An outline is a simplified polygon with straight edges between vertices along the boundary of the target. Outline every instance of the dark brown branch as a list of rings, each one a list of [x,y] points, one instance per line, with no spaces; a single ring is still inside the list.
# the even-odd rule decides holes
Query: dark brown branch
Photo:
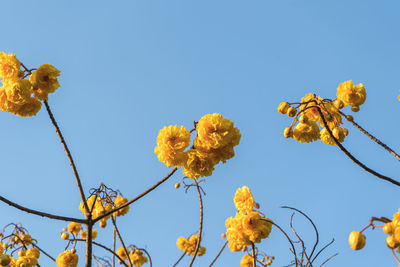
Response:
[[[168,175],[163,178],[158,182],[154,185],[142,193],[126,203],[111,210],[100,216],[99,216],[92,221],[96,222],[110,215],[115,212],[128,206],[141,198],[155,189],[160,185],[169,179],[178,169],[176,166]]]
[[[32,244],[32,246],[37,248],[38,250],[49,258],[53,261],[55,262],[57,260],[51,256],[35,244]]]
[[[253,242],[251,243],[252,249],[252,253],[253,263],[253,267],[256,267],[256,261],[257,263],[256,259],[255,246]]]
[[[93,239],[92,241],[92,236],[93,222],[91,218],[91,214],[89,214],[87,226],[87,230],[86,245],[86,267],[91,267],[92,265],[92,253],[93,255],[92,249]]]
[[[400,156],[393,150],[388,146],[381,141],[379,139],[372,135],[358,124],[353,120],[347,120],[351,123],[359,130],[367,136],[372,140],[381,146],[400,161]],[[342,116],[347,117],[345,114],[340,111],[339,111]]]
[[[173,267],[177,266],[179,262],[183,259],[186,254],[186,252],[184,252],[181,256],[176,262],[173,266]]]
[[[129,252],[125,245],[124,240],[123,242],[122,236],[121,236],[116,224],[116,220],[115,220],[114,216],[111,216],[113,225],[114,227],[115,232],[116,232],[118,237],[121,244],[124,249],[125,252],[128,257],[128,260],[129,266],[132,266],[132,264],[131,260],[129,256]]]
[[[311,265],[319,255],[321,253],[334,242],[334,240],[333,238],[331,242],[330,242],[321,249],[314,257],[311,262]]]
[[[226,241],[218,253],[214,259],[210,264],[209,267],[210,267],[214,264],[225,248],[228,243],[228,241]]]
[[[196,179],[194,179],[194,183],[195,183],[198,194],[200,210],[200,215],[199,232],[199,236],[195,251],[192,259],[189,265],[189,267],[191,267],[192,266],[194,262],[200,247],[202,237],[203,219],[203,206],[201,194],[200,189],[198,183]]]
[[[59,127],[54,117],[49,105],[47,101],[45,99],[44,103],[49,116],[53,125],[54,126],[60,140],[66,153],[71,166],[74,174],[79,191],[85,209],[87,214],[89,214],[90,213],[89,208],[87,204],[86,198],[84,193],[79,175],[74,162],[72,156],[63,136]]]
[[[398,186],[400,186],[400,182],[399,182],[381,174],[371,169],[362,163],[357,159],[346,149],[343,146],[334,136],[330,128],[329,128],[321,110],[320,107],[316,106],[315,107],[318,111],[320,116],[322,119],[324,126],[327,130],[330,136],[334,141],[337,146],[355,163],[361,167],[363,169],[379,178],[387,181]]]
[[[47,213],[31,209],[25,207],[15,203],[1,196],[0,195],[0,200],[9,205],[25,212],[37,215],[43,217],[51,218],[52,219],[65,221],[70,222],[72,221],[75,222],[86,224],[87,222],[86,220],[68,217],[60,216]]]
[[[150,255],[146,249],[142,248],[136,248],[138,249],[144,252],[145,252],[145,253],[147,256],[149,260],[150,267],[152,267],[152,260]]]
[[[300,242],[301,244],[302,250],[300,263],[303,264],[303,257],[305,256],[307,260],[307,262],[306,267],[309,263],[311,267],[312,266],[310,262],[310,257],[307,255],[305,247],[304,242],[301,237],[300,237],[295,229],[294,230],[293,223],[293,219],[294,213],[293,213],[290,220],[290,226],[292,230]]]

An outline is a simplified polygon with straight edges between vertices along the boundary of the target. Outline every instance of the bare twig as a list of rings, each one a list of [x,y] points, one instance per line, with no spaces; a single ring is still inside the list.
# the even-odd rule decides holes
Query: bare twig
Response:
[[[74,174],[79,191],[85,209],[87,214],[89,214],[90,213],[89,208],[87,204],[86,198],[84,193],[79,175],[74,162],[72,156],[63,136],[59,127],[54,117],[49,105],[47,101],[45,99],[44,103],[49,116],[53,125],[54,126],[60,140],[66,153],[71,166]]]
[[[336,253],[330,257],[321,264],[320,267],[321,267],[330,260],[334,257],[338,255],[338,253]]]
[[[126,207],[138,200],[149,193],[155,189],[160,185],[169,179],[178,169],[176,166],[170,173],[155,184],[151,187],[142,193],[126,203],[111,210],[100,216],[97,217],[92,221],[96,222],[112,214],[117,211]]]
[[[225,248],[228,243],[228,241],[226,241],[216,256],[210,264],[209,267],[210,267],[214,264]]]
[[[114,227],[115,232],[116,232],[120,242],[125,251],[126,255],[128,256],[128,260],[129,266],[132,266],[132,263],[130,258],[129,255],[128,249],[127,249],[118,229],[116,224],[116,220],[113,215],[112,217],[111,215],[113,225]]]
[[[333,238],[331,242],[330,242],[326,245],[318,252],[317,253],[311,261],[311,265],[314,261],[319,255],[321,253],[335,241]]]
[[[200,188],[196,179],[194,179],[194,183],[195,183],[198,194],[200,210],[200,215],[199,232],[199,236],[195,251],[192,259],[189,265],[189,267],[191,267],[192,266],[194,262],[200,247],[202,237],[203,219],[203,207],[202,198],[200,190]]]
[[[184,252],[181,256],[175,263],[173,266],[173,267],[177,266],[179,262],[183,259],[186,254],[186,252]]]

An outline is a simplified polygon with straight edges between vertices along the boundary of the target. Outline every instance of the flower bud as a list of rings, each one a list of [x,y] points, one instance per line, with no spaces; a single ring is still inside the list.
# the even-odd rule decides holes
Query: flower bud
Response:
[[[281,102],[278,107],[278,112],[282,114],[286,114],[288,109],[291,106],[286,102]]]
[[[392,249],[393,249],[399,246],[399,245],[398,241],[397,243],[394,237],[392,236],[388,236],[386,239],[386,243],[389,248]]]
[[[362,249],[365,245],[366,239],[365,235],[364,235],[360,232],[356,231],[352,231],[349,236],[349,241],[350,247],[354,250],[358,250]]]
[[[67,233],[62,233],[61,235],[61,239],[65,240],[69,239],[69,234]]]
[[[222,235],[221,233],[221,238],[224,239],[226,238],[226,234],[224,232]]]
[[[334,102],[334,106],[338,109],[342,109],[344,106],[344,102],[341,100],[339,99]]]
[[[346,119],[351,122],[354,120],[353,116],[349,115],[348,116],[347,114]]]
[[[260,208],[260,204],[256,202],[254,204],[255,209],[259,209]]]
[[[297,110],[293,107],[289,107],[287,111],[287,115],[290,117],[294,117],[297,113]]]
[[[386,223],[383,227],[382,229],[383,231],[384,232],[389,235],[391,235],[393,232],[393,227],[392,222],[388,222],[390,223]]]
[[[358,112],[360,110],[359,106],[351,106],[351,110],[354,112]]]
[[[289,138],[293,136],[293,131],[291,127],[286,127],[284,131],[284,136],[285,138]]]
[[[180,188],[180,183],[176,183],[174,186],[175,188],[176,189]]]
[[[11,259],[8,255],[4,254],[0,256],[0,265],[3,266],[7,266],[11,263]]]

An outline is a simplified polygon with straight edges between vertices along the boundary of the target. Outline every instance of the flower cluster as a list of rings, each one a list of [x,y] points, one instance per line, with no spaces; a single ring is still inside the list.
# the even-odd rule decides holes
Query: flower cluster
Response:
[[[130,261],[134,266],[139,267],[148,262],[148,258],[145,256],[143,256],[143,252],[139,249],[135,248],[133,248],[130,252],[127,248],[128,252]],[[128,258],[128,256],[124,248],[118,248],[116,253],[122,260],[126,261]],[[119,264],[122,264],[121,260],[120,262],[119,260]]]
[[[103,197],[99,197],[95,195],[91,195],[87,200],[87,204],[90,210],[93,206],[92,214],[92,218],[94,219],[110,211],[115,208],[123,205],[129,201],[126,198],[121,196],[112,196],[106,195]],[[131,207],[127,206],[113,213],[112,215],[117,217],[125,215]],[[108,215],[100,220],[100,227],[105,228],[107,224],[107,220],[112,216]],[[85,216],[87,214],[84,204],[85,203],[81,202],[79,208]]]
[[[60,71],[50,64],[44,64],[35,70],[29,70],[17,59],[15,54],[0,52],[0,78],[3,85],[0,88],[0,110],[24,117],[27,116],[34,116],[40,110],[41,106],[40,100],[48,100],[48,93],[53,93],[60,86],[57,78],[60,74]],[[20,70],[22,66],[24,70]]]
[[[332,100],[328,99],[324,99],[320,97],[310,93],[301,99],[300,103],[294,103],[282,102],[278,107],[278,113],[285,114],[293,118],[292,124],[284,129],[284,136],[287,138],[293,138],[302,143],[307,143],[315,141],[319,139],[323,142],[330,145],[336,145],[335,141],[330,135],[329,130],[338,142],[343,142],[349,131],[345,128],[341,127],[343,117],[352,122],[353,116],[345,115],[339,110],[349,105],[351,106],[351,110],[355,112],[359,111],[359,106],[365,102],[366,96],[365,88],[362,84],[354,85],[351,80],[340,84],[337,89],[337,98]]]
[[[157,139],[157,146],[154,151],[158,155],[158,159],[169,167],[173,166],[178,167],[184,166],[183,173],[186,177],[196,179],[200,177],[211,176],[215,166],[220,162],[225,162],[234,156],[234,147],[239,144],[241,136],[239,129],[235,127],[230,119],[223,118],[221,114],[216,113],[203,116],[198,122],[195,129],[197,133],[191,148],[186,150],[189,146],[190,140],[190,132],[182,126],[166,126],[160,130]]]
[[[253,267],[253,258],[251,255],[247,254],[245,254],[242,258],[240,262],[241,267]],[[274,256],[264,256],[266,257],[262,257],[260,261],[256,260],[256,262],[260,263],[263,266],[268,266],[272,265],[274,258],[275,260]]]
[[[194,254],[196,250],[197,243],[199,242],[199,236],[196,234],[194,234],[188,239],[184,237],[179,237],[177,240],[177,247],[183,251],[186,252],[187,255],[194,255]],[[197,256],[201,256],[205,254],[206,252],[206,248],[204,247],[199,247],[199,249],[197,253]]]
[[[61,239],[65,240],[69,240],[70,236],[69,234],[70,232],[73,236],[73,239],[71,240],[74,240],[79,237],[79,233],[81,239],[86,240],[88,232],[86,231],[88,230],[83,230],[80,223],[72,222],[70,223],[69,223],[68,227],[63,229],[63,230],[61,233]],[[93,229],[95,230],[92,230],[92,240],[96,239],[97,235],[97,229]]]
[[[17,267],[21,266],[30,267],[36,266],[38,263],[38,258],[40,257],[40,253],[39,249],[35,246],[35,242],[32,238],[22,226],[15,224],[11,224],[8,226],[13,226],[14,228],[11,233],[4,236],[4,234],[0,233],[1,242],[0,243],[0,266],[4,266]],[[18,253],[18,257],[11,256],[17,251]]]
[[[79,257],[78,256],[75,249],[71,249],[73,250],[67,250],[59,254],[56,260],[57,267],[77,267]]]
[[[227,230],[226,234],[230,250],[235,251],[246,250],[247,246],[251,245],[254,243],[260,243],[262,239],[264,239],[268,237],[271,231],[272,221],[268,219],[261,213],[255,209],[259,208],[258,204],[254,202],[254,199],[248,187],[244,186],[238,189],[234,197],[234,202],[235,206],[238,210],[235,217],[228,218],[225,223]]]
[[[389,248],[394,249],[398,248],[398,252],[400,252],[400,208],[399,211],[393,215],[393,218],[391,222],[386,223],[382,229],[388,236],[386,239],[386,243]]]

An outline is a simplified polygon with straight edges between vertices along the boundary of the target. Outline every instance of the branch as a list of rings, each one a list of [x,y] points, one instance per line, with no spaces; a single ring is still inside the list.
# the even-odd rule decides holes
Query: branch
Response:
[[[163,178],[158,182],[154,185],[139,195],[133,199],[129,201],[123,205],[119,206],[100,216],[99,216],[93,220],[94,223],[110,215],[115,212],[128,206],[141,198],[155,189],[160,185],[170,178],[178,169],[176,166],[168,175]]]
[[[70,222],[72,221],[75,222],[86,224],[87,222],[86,220],[74,218],[67,217],[55,215],[39,211],[31,209],[25,207],[15,203],[1,196],[0,197],[0,201],[2,201],[9,205],[25,212],[37,215],[43,217],[51,218],[52,219],[65,221]]]
[[[355,163],[358,165],[363,169],[379,178],[387,181],[398,186],[400,186],[400,182],[399,182],[381,174],[371,169],[362,163],[357,159],[347,150],[346,150],[340,142],[334,136],[330,128],[329,128],[321,110],[320,107],[316,106],[315,107],[318,111],[320,116],[322,119],[324,125],[328,132],[330,136],[334,141],[337,146]]]
[[[80,178],[74,162],[72,156],[63,136],[59,127],[53,115],[49,105],[47,101],[45,99],[44,103],[49,116],[53,125],[54,126],[60,140],[66,153],[71,166],[76,180],[80,195],[85,208],[87,214],[89,214],[90,213],[89,208],[87,204],[86,198],[82,187]]]
[[[228,243],[228,241],[226,241],[218,253],[214,259],[210,264],[209,267],[210,267],[214,264],[225,248]]]
[[[192,266],[194,262],[196,257],[199,250],[202,237],[203,218],[203,206],[201,194],[200,189],[198,183],[196,179],[194,179],[194,183],[195,183],[198,194],[199,199],[200,211],[200,216],[199,233],[199,237],[193,257],[189,265],[189,267],[191,267]]]
[[[130,257],[129,258],[129,253],[121,236],[116,224],[116,221],[114,217],[115,216],[111,216],[113,225],[114,227],[114,231],[116,232],[120,242],[128,258],[129,267],[130,266],[132,266],[132,263]]]

